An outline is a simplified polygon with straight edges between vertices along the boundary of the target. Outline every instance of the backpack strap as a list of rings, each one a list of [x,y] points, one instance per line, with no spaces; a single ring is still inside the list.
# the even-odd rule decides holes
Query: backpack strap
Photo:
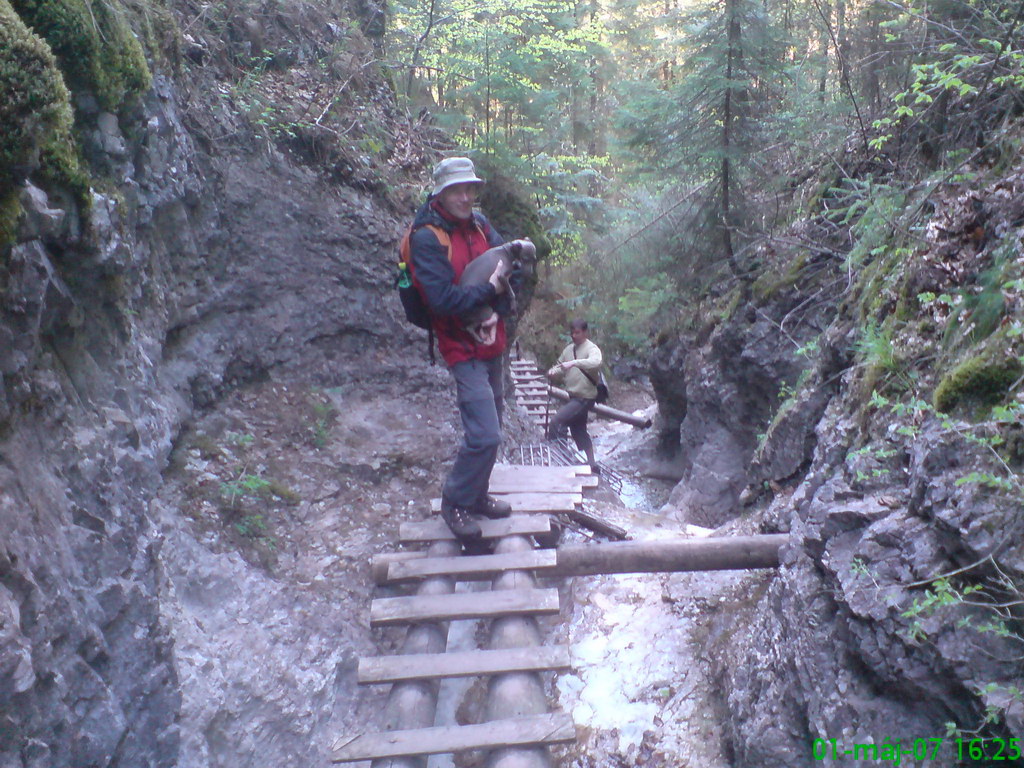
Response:
[[[404,265],[410,276],[415,281],[415,277],[411,257],[411,237],[415,229],[410,225],[404,235],[400,244],[400,265]],[[437,239],[440,245],[446,249],[447,255],[450,262],[452,253],[450,235],[442,228],[432,224],[421,225],[431,230]],[[432,366],[436,364],[436,360],[434,352],[434,334],[433,325],[431,322],[428,326],[428,356]]]
[[[406,231],[400,244],[400,263],[406,264],[412,276],[411,245],[411,238],[415,230],[411,225]],[[438,240],[439,244],[446,249],[449,262],[451,259],[451,238],[448,232],[442,228],[432,224],[424,224],[420,229],[424,227],[432,231]]]

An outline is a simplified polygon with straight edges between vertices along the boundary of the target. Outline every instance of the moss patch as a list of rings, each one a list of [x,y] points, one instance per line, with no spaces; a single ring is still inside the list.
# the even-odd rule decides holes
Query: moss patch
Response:
[[[103,109],[115,112],[148,87],[151,77],[141,46],[126,22],[118,0],[11,0],[11,6],[20,17],[48,42],[71,88],[93,93]]]
[[[1024,373],[1024,367],[1018,359],[994,353],[977,355],[962,362],[941,379],[933,394],[933,406],[941,412],[949,412],[958,407],[975,411],[982,408],[990,408],[1000,402],[1006,395],[1009,389]]]
[[[0,198],[0,257],[5,256],[9,247],[14,243],[17,232],[17,226],[22,210],[18,198],[17,192],[12,190]]]
[[[70,135],[62,134],[54,137],[42,147],[41,162],[38,177],[44,184],[69,191],[78,205],[83,217],[88,216],[92,203],[90,176],[85,172],[78,145]]]
[[[50,48],[23,23],[7,0],[0,0],[0,124],[3,128],[0,132],[0,198],[11,194],[15,183],[37,166],[42,146],[56,134],[67,135],[72,123],[70,97]]]

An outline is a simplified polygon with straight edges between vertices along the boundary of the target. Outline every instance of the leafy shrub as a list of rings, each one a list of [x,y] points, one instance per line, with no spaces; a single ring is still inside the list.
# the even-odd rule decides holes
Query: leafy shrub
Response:
[[[22,22],[7,0],[0,0],[0,125],[4,126],[0,134],[0,198],[10,197],[15,182],[38,164],[43,145],[54,135],[68,132],[72,122],[69,94],[50,48]],[[10,242],[8,227],[4,226],[4,242]]]

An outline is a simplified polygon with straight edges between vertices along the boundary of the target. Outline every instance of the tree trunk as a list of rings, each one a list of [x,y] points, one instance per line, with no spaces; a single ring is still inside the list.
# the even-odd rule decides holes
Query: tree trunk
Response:
[[[829,43],[830,35],[829,31],[831,12],[831,5],[827,2],[821,2],[819,7],[822,20],[822,26],[820,32],[819,41],[821,60],[820,76],[818,89],[820,102],[824,103],[826,99],[827,86],[829,67]]]
[[[739,279],[740,271],[735,254],[732,235],[733,218],[731,193],[732,179],[731,155],[733,147],[735,125],[736,89],[733,83],[734,74],[738,73],[741,54],[740,46],[742,35],[737,5],[738,0],[727,0],[726,7],[727,41],[726,74],[727,84],[724,90],[722,128],[722,155],[720,172],[721,194],[721,207],[720,216],[722,228],[722,243],[724,252],[733,276]]]

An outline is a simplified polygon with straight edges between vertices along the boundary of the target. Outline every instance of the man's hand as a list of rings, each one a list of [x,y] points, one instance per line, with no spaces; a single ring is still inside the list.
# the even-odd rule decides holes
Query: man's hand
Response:
[[[496,341],[497,324],[499,317],[497,314],[492,312],[491,316],[479,326],[478,337],[482,345],[487,346],[491,345]]]
[[[547,377],[552,378],[562,375],[567,370],[575,365],[576,361],[575,360],[565,361],[566,362],[557,363],[547,371]]]
[[[496,294],[500,294],[505,291],[506,281],[502,278],[505,270],[505,260],[499,259],[495,269],[491,276],[489,277],[489,281],[495,289]]]

